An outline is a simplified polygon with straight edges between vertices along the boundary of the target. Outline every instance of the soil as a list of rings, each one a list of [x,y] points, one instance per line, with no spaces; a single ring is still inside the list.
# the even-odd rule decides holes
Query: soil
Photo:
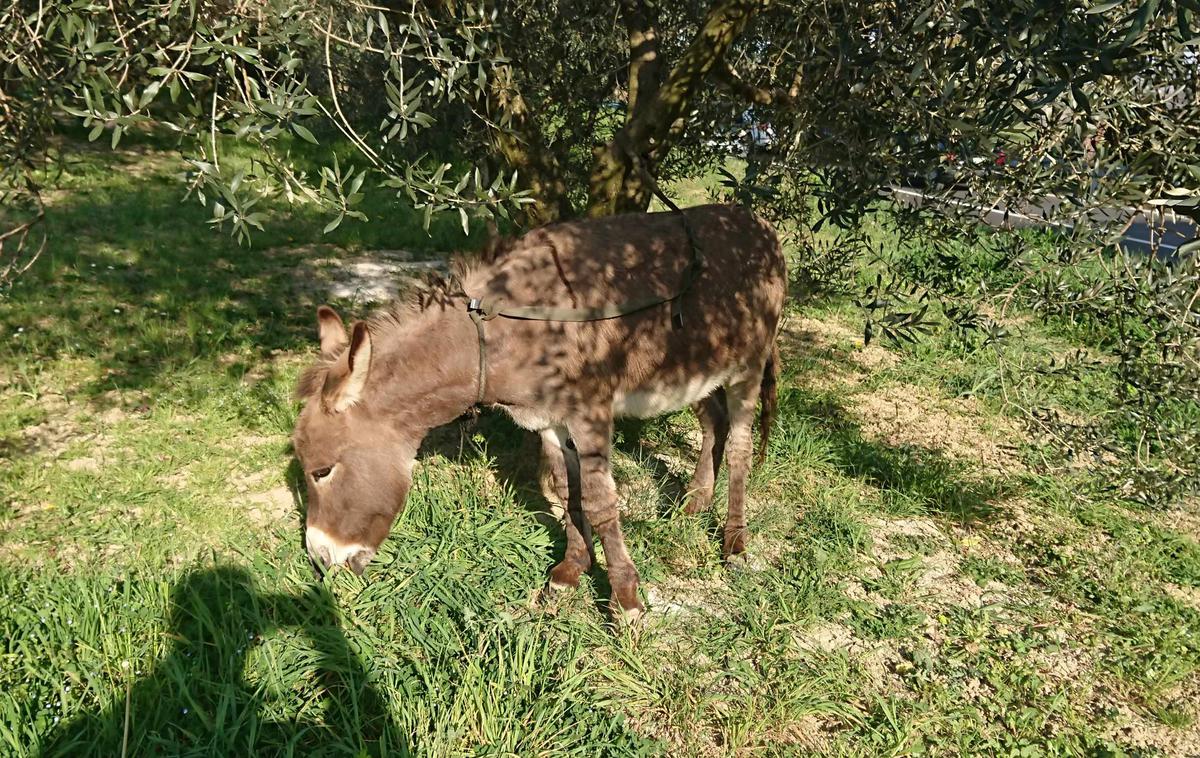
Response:
[[[950,459],[970,464],[987,473],[1019,474],[1026,469],[1016,454],[1021,439],[1019,431],[1007,422],[992,418],[985,420],[974,400],[940,398],[925,388],[909,384],[889,386],[853,396],[851,406],[853,414],[859,419],[864,437],[896,446],[911,446],[940,452]]]

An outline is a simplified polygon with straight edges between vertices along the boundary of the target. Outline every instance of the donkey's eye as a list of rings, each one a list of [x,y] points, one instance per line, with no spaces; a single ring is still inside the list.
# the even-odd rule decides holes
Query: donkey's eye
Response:
[[[319,481],[328,476],[332,470],[331,466],[314,470],[310,472],[314,481]]]

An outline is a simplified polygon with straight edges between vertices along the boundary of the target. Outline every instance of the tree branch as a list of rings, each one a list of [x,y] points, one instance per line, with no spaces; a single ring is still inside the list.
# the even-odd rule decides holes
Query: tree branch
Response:
[[[776,106],[789,107],[794,104],[800,93],[800,87],[802,79],[802,72],[798,70],[790,87],[786,90],[778,87],[767,88],[752,84],[744,80],[733,67],[723,60],[716,68],[714,72],[717,79],[729,90],[749,103],[766,106]]]
[[[660,57],[656,27],[657,18],[656,9],[644,0],[621,0],[622,16],[628,34],[629,56],[627,122],[632,119],[643,103],[649,102],[661,86],[664,66]]]
[[[643,211],[649,203],[651,190],[644,178],[666,154],[678,130],[672,129],[684,115],[688,106],[710,72],[718,65],[733,42],[742,34],[754,14],[770,0],[714,0],[694,38],[681,58],[649,100],[644,91],[639,92],[637,108],[631,107],[626,123],[608,144],[598,148],[589,186],[589,215],[600,216],[626,211]],[[643,162],[642,168],[631,165],[636,159]]]

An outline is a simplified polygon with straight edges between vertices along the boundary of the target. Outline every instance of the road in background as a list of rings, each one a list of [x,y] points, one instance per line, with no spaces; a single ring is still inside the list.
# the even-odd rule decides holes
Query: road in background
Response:
[[[1095,221],[1099,223],[1123,225],[1121,247],[1128,251],[1149,254],[1156,250],[1160,257],[1172,257],[1181,246],[1199,237],[1196,224],[1189,219],[1169,211],[1164,214],[1153,212],[1151,216],[1142,211],[1128,208],[1119,210],[1098,211]],[[888,189],[898,202],[918,208],[926,203],[951,205],[976,212],[984,223],[994,227],[1017,228],[1070,228],[1070,224],[1062,221],[1053,221],[1046,218],[1060,202],[1053,198],[1042,201],[1039,205],[1018,211],[1001,207],[983,208],[964,191],[948,197],[930,196],[917,189],[893,186]]]

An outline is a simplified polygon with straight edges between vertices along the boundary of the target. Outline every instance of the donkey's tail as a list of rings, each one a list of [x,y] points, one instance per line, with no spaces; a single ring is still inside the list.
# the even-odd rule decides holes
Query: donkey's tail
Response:
[[[759,445],[754,465],[760,465],[764,462],[768,448],[770,435],[778,407],[777,392],[779,360],[778,344],[775,344],[765,365],[760,388],[760,398],[761,404],[759,418],[760,434]]]

